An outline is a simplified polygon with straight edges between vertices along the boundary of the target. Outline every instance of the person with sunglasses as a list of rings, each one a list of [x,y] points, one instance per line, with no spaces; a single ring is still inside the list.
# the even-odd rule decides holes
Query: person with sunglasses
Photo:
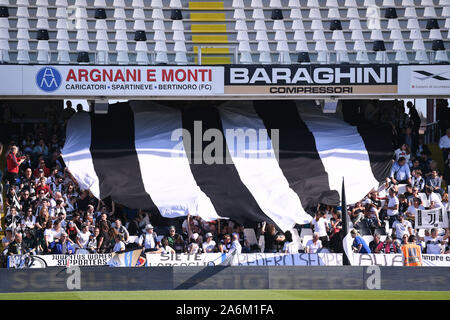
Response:
[[[413,231],[411,223],[405,219],[403,214],[398,214],[397,217],[397,221],[394,222],[392,226],[392,232],[394,237],[394,232],[397,239],[403,239],[403,236],[407,235],[405,236],[413,235]]]

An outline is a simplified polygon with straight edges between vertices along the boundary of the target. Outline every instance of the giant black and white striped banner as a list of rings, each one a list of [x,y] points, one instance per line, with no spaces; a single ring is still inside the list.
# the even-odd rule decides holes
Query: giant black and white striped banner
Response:
[[[345,177],[347,203],[356,203],[387,176],[392,155],[391,142],[374,128],[370,131],[351,126],[335,115],[324,114],[311,103],[299,103],[288,101],[227,102],[218,107],[171,107],[149,102],[135,102],[110,105],[108,114],[77,113],[68,123],[65,146],[62,152],[65,163],[82,188],[90,189],[95,196],[103,199],[109,196],[115,201],[129,207],[159,210],[163,217],[197,215],[206,220],[228,218],[249,225],[262,221],[272,221],[285,231],[295,224],[309,223],[312,217],[305,211],[320,202],[339,206],[342,181]]]

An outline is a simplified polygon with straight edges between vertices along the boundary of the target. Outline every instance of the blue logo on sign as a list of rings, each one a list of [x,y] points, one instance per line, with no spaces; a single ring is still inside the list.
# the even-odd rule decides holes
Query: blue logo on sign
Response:
[[[58,70],[52,67],[45,67],[41,69],[37,72],[36,79],[36,83],[39,88],[46,92],[52,92],[56,90],[60,87],[61,83],[61,75]]]

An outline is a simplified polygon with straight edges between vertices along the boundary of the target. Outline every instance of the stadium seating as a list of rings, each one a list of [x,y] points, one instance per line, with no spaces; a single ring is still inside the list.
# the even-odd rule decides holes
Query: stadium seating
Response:
[[[254,63],[272,64],[309,63],[428,63],[448,61],[447,51],[450,34],[450,0],[226,0],[222,1],[154,0],[144,4],[144,0],[35,0],[1,0],[0,5],[0,63],[66,63],[127,64],[197,64],[201,49],[201,64]]]

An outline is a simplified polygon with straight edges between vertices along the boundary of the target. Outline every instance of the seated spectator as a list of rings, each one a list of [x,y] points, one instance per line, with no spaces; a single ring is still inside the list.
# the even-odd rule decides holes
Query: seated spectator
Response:
[[[432,160],[428,158],[431,156],[431,152],[429,153],[422,151],[420,154],[419,160],[422,172],[422,174],[426,175],[429,171],[431,162]]]
[[[176,253],[176,252],[173,248],[168,245],[168,240],[165,238],[164,237],[161,241],[161,253],[165,253],[167,254],[172,253]]]
[[[381,227],[381,221],[379,218],[378,210],[377,210],[375,205],[371,203],[372,202],[368,199],[367,198],[364,211],[364,219],[370,229],[374,229],[378,227]]]
[[[44,139],[40,139],[38,143],[34,148],[32,153],[34,158],[37,158],[41,156],[46,157],[44,158],[48,157],[49,153],[49,151],[47,146],[45,143]]]
[[[23,238],[23,247],[24,253],[27,253],[35,251],[37,248],[37,244],[36,239],[31,230],[30,229],[26,229],[25,231],[25,235]]]
[[[10,228],[14,230],[16,228],[20,225],[22,219],[20,215],[18,213],[16,207],[12,206],[9,208],[9,212],[5,218],[5,224],[6,228]]]
[[[444,237],[438,235],[438,231],[436,228],[432,228],[431,231],[431,235],[422,237],[418,237],[419,239],[420,240],[425,242],[425,247],[426,245],[425,252],[427,254],[440,254],[444,252],[443,246],[445,245],[449,236],[448,231]]]
[[[68,237],[67,233],[63,232],[62,231],[60,239],[58,240],[53,241],[50,245],[50,252],[53,254],[73,254],[75,253],[75,249],[71,242],[69,240],[68,242]]]
[[[318,253],[323,247],[323,246],[318,233],[316,232],[313,233],[313,238],[306,243],[305,250],[306,253]]]
[[[412,179],[412,185],[414,190],[414,188],[418,189],[418,192],[422,192],[425,186],[425,180],[422,176],[422,171],[420,170],[415,170],[414,173],[414,175]]]
[[[120,252],[125,251],[125,243],[123,241],[123,237],[119,235],[116,235],[115,240],[115,244],[113,248],[113,252],[117,253]]]
[[[434,160],[433,160],[430,162],[429,169],[425,174],[424,176],[427,181],[427,177],[428,178],[432,176],[432,171],[436,170],[435,171],[437,172],[437,176],[441,177],[440,171],[438,167],[438,162]]]
[[[369,198],[367,199],[370,199],[372,203],[376,206],[377,210],[380,210],[381,208],[381,199],[379,199],[378,191],[377,191],[374,190],[369,193]]]
[[[3,249],[6,249],[9,245],[14,239],[12,230],[11,228],[7,228],[6,230],[5,237],[2,238],[2,245]]]
[[[409,204],[405,195],[404,194],[400,194],[398,197],[399,203],[399,214],[404,214],[406,212],[409,205]]]
[[[205,236],[206,237],[206,241],[202,244],[203,253],[212,253],[216,252],[216,243],[213,239],[213,237],[212,233],[208,232]]]
[[[98,247],[98,240],[100,235],[100,231],[99,227],[95,227],[94,230],[94,231],[90,236],[89,241],[87,245],[87,250],[91,253],[97,253]]]
[[[162,252],[162,251],[159,246],[157,241],[157,237],[156,233],[153,232],[154,227],[150,224],[149,224],[145,227],[146,231],[147,232],[140,236],[138,242],[139,246],[144,248],[144,252],[148,252],[157,253]]]
[[[36,192],[44,192],[44,196],[46,197],[50,196],[50,189],[48,185],[47,186],[45,177],[41,177],[36,185]]]
[[[429,176],[426,180],[426,185],[432,188],[433,192],[438,193],[442,196],[444,192],[445,191],[441,188],[442,178],[437,175],[437,171],[436,170],[432,170],[434,171],[431,171],[431,176]]]
[[[39,165],[34,171],[34,178],[36,179],[44,177],[44,178],[49,177],[51,173],[49,168],[47,168],[44,160],[42,159],[40,160],[39,161]],[[46,183],[46,178],[45,181]]]
[[[14,240],[8,244],[8,255],[21,255],[25,253],[23,249],[22,237],[23,236],[19,233],[14,236]]]
[[[199,243],[198,244],[199,234],[197,233],[193,233],[189,239],[189,244],[187,248],[187,253],[193,254],[200,253],[201,253],[201,249]]]
[[[382,243],[380,234],[379,233],[375,233],[374,238],[369,244],[369,247],[372,253],[376,253],[376,248]]]
[[[183,239],[179,234],[176,238],[174,246],[174,249],[176,253],[186,253],[187,251],[186,245]]]
[[[167,236],[164,238],[167,238],[169,245],[170,246],[173,248],[175,243],[176,237],[177,235],[180,236],[180,237],[182,236],[176,233],[176,229],[175,226],[170,226],[169,228],[169,232]]]
[[[225,234],[219,245],[219,251],[222,253],[228,253],[231,248],[231,238],[229,234]]]
[[[364,206],[362,205],[362,201],[360,201],[355,204],[355,205],[351,210],[349,213],[351,220],[353,225],[355,225],[364,218]]]
[[[242,247],[239,241],[239,235],[237,233],[233,233],[232,236],[232,240],[231,251],[232,249],[235,254],[241,254],[242,252]]]
[[[371,253],[371,251],[370,249],[362,237],[359,236],[356,230],[353,229],[351,232],[351,236],[354,240],[352,246],[354,252],[357,253]]]
[[[439,141],[439,147],[442,151],[443,158],[444,162],[448,160],[449,156],[450,146],[450,128],[447,128],[446,131],[446,135],[442,136]]]
[[[415,158],[412,162],[412,166],[410,168],[411,173],[414,177],[414,172],[418,170],[422,170],[422,167],[420,166],[420,162],[418,158]]]
[[[52,227],[52,223],[51,221],[47,221],[43,235],[44,243],[44,247],[43,245],[42,249],[44,253],[49,253],[49,246],[54,240],[54,232]]]
[[[411,184],[411,173],[405,157],[400,157],[393,165],[391,169],[390,176],[392,183],[397,184]]]
[[[293,242],[292,235],[290,231],[286,231],[284,235],[285,236],[285,240],[282,252],[284,253],[293,254],[297,254],[298,252],[298,248],[297,244]]]
[[[430,205],[433,203],[433,207],[436,208],[442,207],[443,206],[439,197],[435,192],[434,194],[432,187],[428,186],[426,186],[425,189],[425,195],[427,200],[429,201]],[[426,209],[430,208],[431,207],[426,207]]]

